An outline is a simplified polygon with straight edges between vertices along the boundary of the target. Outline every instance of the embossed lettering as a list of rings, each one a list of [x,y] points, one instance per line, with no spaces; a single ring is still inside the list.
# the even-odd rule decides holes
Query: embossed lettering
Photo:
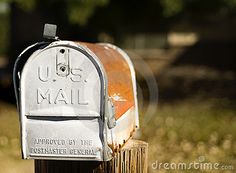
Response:
[[[46,72],[42,73],[43,69],[42,71],[42,66],[39,66],[38,69],[38,78],[43,82],[47,82],[49,79],[51,75],[51,72],[49,67],[47,65],[46,70]],[[46,76],[43,76],[44,75]]]
[[[50,94],[51,96],[50,91],[50,89],[49,89],[44,93],[39,87],[37,90],[37,104],[41,104],[45,99],[48,103],[49,104],[51,104],[51,99]]]
[[[65,102],[63,103],[68,104],[68,99],[66,93],[61,89],[60,88],[55,99],[55,102],[53,103],[57,104],[59,102]]]
[[[66,141],[62,139],[57,139],[43,138],[35,138],[34,140],[34,144],[43,145],[65,145]]]
[[[82,78],[82,72],[83,70],[79,68],[72,68],[71,71],[71,76],[72,74],[71,81],[76,82],[80,82]]]
[[[65,155],[67,153],[67,149],[65,148],[39,148],[37,147],[33,148],[34,147],[30,148],[30,152],[36,154],[52,154]]]
[[[80,140],[81,144],[82,145],[87,146],[91,146],[92,144],[92,140]]]
[[[76,141],[71,139],[68,141],[69,145],[75,145],[76,143]]]
[[[87,79],[83,79],[83,70],[80,68],[71,68],[70,71],[66,72],[60,72],[60,76],[58,72],[57,73],[59,76],[64,77],[68,76],[70,73],[70,77],[69,79],[73,82],[87,82]],[[40,66],[38,68],[38,77],[40,81],[44,82],[48,82],[52,77],[51,72],[51,68],[47,66],[46,67]],[[63,70],[67,70],[67,66],[64,66],[59,64],[60,66],[56,68],[59,68],[59,71]]]
[[[55,90],[53,89],[47,89],[46,91],[39,88],[37,90],[37,104],[40,104],[44,102],[50,104],[72,104],[85,105],[85,106],[89,104],[87,100],[86,102],[80,94],[80,89],[76,90],[70,89],[72,90],[66,90],[66,91],[62,89]]]
[[[73,155],[96,155],[96,153],[97,153],[95,149],[70,149],[70,154]]]

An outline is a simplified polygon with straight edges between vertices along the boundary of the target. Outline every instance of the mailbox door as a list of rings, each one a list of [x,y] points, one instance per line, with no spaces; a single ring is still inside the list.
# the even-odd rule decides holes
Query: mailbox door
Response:
[[[20,96],[21,102],[21,118],[22,124],[21,128],[22,134],[22,149],[24,158],[36,158],[82,160],[104,160],[104,153],[103,130],[102,122],[104,117],[104,102],[106,87],[103,70],[98,59],[91,54],[82,47],[76,45],[71,42],[61,42],[55,42],[43,49],[35,52],[30,56],[24,67],[21,75],[20,84],[21,92]]]

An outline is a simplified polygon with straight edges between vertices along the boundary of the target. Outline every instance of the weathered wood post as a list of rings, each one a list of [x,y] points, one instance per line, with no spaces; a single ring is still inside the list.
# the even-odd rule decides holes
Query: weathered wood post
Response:
[[[56,25],[46,24],[43,34],[46,41],[32,45],[23,51],[17,59],[14,68],[13,77],[17,102],[20,115],[21,131],[22,157],[25,159],[35,159],[35,173],[66,173],[85,172],[144,173],[147,169],[147,143],[140,141],[130,139],[139,126],[137,97],[135,73],[133,65],[129,57],[124,51],[117,47],[108,43],[101,43],[97,44],[59,40],[56,34]]]
[[[48,160],[35,160],[35,173],[147,173],[148,149],[148,143],[138,140],[134,140],[130,139],[120,151],[116,152],[113,159],[109,161],[104,162],[84,161],[68,161]]]

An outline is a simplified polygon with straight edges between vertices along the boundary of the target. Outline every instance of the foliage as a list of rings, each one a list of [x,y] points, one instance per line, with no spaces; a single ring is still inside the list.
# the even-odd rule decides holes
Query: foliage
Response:
[[[18,4],[20,7],[26,11],[32,10],[36,8],[38,4],[43,3],[44,6],[53,6],[57,3],[62,3],[67,5],[64,7],[68,14],[67,13],[68,18],[71,23],[76,23],[82,25],[86,25],[90,17],[92,17],[98,7],[103,7],[108,6],[113,3],[118,5],[120,9],[119,8],[119,13],[122,13],[126,6],[132,5],[134,8],[129,10],[133,11],[136,5],[140,2],[145,8],[145,5],[150,4],[146,7],[156,8],[156,10],[161,9],[161,18],[165,19],[170,18],[181,15],[184,16],[189,14],[191,15],[202,16],[198,14],[206,15],[214,13],[215,14],[228,15],[235,14],[236,8],[236,0],[209,0],[205,1],[199,0],[160,0],[126,1],[104,0],[55,0],[39,1],[41,0],[0,0],[0,2],[6,2],[10,3],[14,2]]]
[[[0,15],[0,22],[1,20],[0,25],[0,55],[6,53],[6,45],[8,45],[8,41],[7,37],[8,37],[9,26],[8,19],[7,15],[1,14]]]
[[[166,17],[171,17],[179,13],[183,10],[184,1],[182,0],[161,0],[160,2],[163,8],[163,16]]]
[[[69,21],[72,23],[76,23],[81,25],[85,25],[90,17],[92,16],[96,8],[99,7],[103,6],[107,4],[108,4],[109,0],[60,0],[62,1],[55,0],[41,1],[40,3],[40,0],[0,0],[0,2],[6,2],[10,3],[14,2],[18,4],[23,10],[28,11],[34,10],[37,6],[37,4],[44,3],[43,5],[46,6],[53,6],[57,3],[65,2],[64,3],[68,5],[64,7],[65,9],[68,13]]]
[[[181,14],[186,15],[194,16],[198,16],[202,18],[207,17],[201,15],[208,15],[215,14],[215,16],[222,15],[230,15],[235,14],[236,6],[236,0],[209,0],[205,1],[199,0],[160,0],[160,4],[162,9],[162,15],[164,18],[168,18],[177,16]]]
[[[109,0],[80,0],[82,1],[74,0],[70,0],[72,1],[68,1],[69,9],[68,7],[69,13],[69,18],[72,23],[78,23],[81,25],[85,25],[87,22],[89,17],[92,16],[97,6],[98,7],[103,6],[107,4]]]

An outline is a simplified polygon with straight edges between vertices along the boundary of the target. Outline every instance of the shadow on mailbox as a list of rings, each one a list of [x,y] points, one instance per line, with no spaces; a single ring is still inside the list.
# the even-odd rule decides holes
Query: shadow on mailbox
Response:
[[[48,41],[37,43],[29,47],[21,53],[16,61],[14,69],[14,83],[21,125],[21,137],[23,158],[44,159],[79,160],[90,160],[103,161],[112,159],[112,154],[122,146],[132,135],[138,127],[138,115],[136,91],[136,84],[134,68],[128,56],[120,49],[112,45],[104,43],[100,44],[96,44],[66,41],[59,40],[56,36],[56,25],[45,24],[44,35]]]

